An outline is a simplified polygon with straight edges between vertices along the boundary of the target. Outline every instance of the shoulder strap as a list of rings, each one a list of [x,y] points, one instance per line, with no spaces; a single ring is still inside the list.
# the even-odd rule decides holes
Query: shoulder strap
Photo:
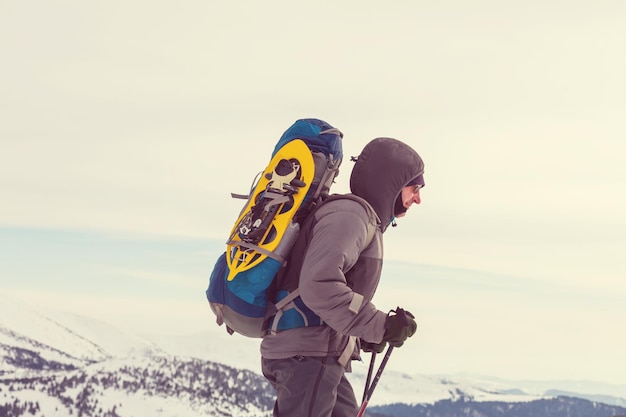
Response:
[[[368,233],[366,240],[366,247],[370,244],[375,234],[376,230],[380,225],[381,223],[379,218],[375,211],[369,203],[363,198],[353,194],[349,193],[350,194],[334,194],[330,196],[325,200],[324,199],[324,204],[334,200],[345,199],[349,199],[358,202],[365,209],[367,213],[369,218],[369,222]]]
[[[334,199],[349,199],[358,202],[367,212],[369,219],[365,247],[370,245],[374,237],[376,231],[379,227],[381,223],[379,218],[374,210],[366,200],[353,194],[345,194],[341,195],[334,195],[329,197],[325,202],[325,203]],[[351,358],[356,345],[356,337],[352,336],[349,336],[348,342],[337,361],[342,366],[346,366]],[[299,289],[295,290],[299,292]]]

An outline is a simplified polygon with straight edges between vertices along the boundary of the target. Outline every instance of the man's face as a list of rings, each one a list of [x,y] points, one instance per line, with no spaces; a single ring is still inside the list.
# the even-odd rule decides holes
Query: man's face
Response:
[[[403,187],[401,195],[402,202],[404,207],[408,210],[413,204],[421,204],[420,191],[421,185],[411,185]],[[397,217],[402,217],[406,215],[406,211],[396,216]]]

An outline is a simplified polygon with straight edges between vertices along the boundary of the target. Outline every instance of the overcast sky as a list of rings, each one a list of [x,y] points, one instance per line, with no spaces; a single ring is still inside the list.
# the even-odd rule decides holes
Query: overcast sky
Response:
[[[516,334],[528,336],[519,348],[532,361],[545,355],[547,363],[575,345],[571,362],[581,362],[583,357],[603,358],[602,364],[579,367],[565,376],[566,364],[544,375],[624,381],[622,328],[626,318],[626,168],[623,161],[626,150],[626,53],[626,3],[619,1],[395,1],[380,7],[379,2],[357,1],[303,3],[291,1],[258,2],[172,1],[34,1],[0,3],[0,230],[8,257],[0,264],[0,287],[40,294],[40,302],[53,303],[63,297],[46,297],[51,291],[70,293],[76,286],[21,286],[33,273],[71,282],[81,275],[80,260],[72,250],[59,250],[54,263],[40,260],[58,237],[88,235],[89,254],[104,251],[98,284],[83,276],[80,291],[97,299],[101,283],[124,274],[148,282],[185,280],[183,286],[201,288],[242,203],[229,199],[229,192],[246,192],[254,175],[264,167],[280,134],[299,117],[320,117],[343,131],[346,157],[334,191],[347,191],[352,156],[375,136],[392,136],[408,142],[421,154],[427,166],[421,204],[386,232],[386,258],[408,275],[414,265],[414,295],[425,327],[470,316],[483,341],[477,352],[463,350],[464,331],[426,333],[424,344],[447,345],[450,351],[424,351],[422,355],[441,355],[428,370],[464,371],[445,364],[489,362],[488,346],[503,350],[494,340]],[[148,257],[150,242],[165,242],[175,253],[200,245],[206,269],[155,262]],[[382,283],[380,298],[392,304],[403,295]],[[504,306],[517,321],[492,325]],[[542,338],[560,328],[561,338],[537,340],[530,327],[541,329]],[[431,267],[447,273],[440,285],[427,274]],[[522,370],[521,356],[507,365]],[[62,304],[69,309],[76,297],[68,296]],[[15,241],[21,242],[20,250],[8,251]],[[131,247],[110,242],[136,242]],[[141,291],[132,296],[141,305]]]

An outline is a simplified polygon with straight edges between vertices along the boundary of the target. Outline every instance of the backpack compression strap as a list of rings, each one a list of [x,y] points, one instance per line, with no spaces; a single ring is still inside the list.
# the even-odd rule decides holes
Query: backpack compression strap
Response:
[[[280,320],[285,311],[292,308],[299,310],[299,309],[293,301],[300,295],[299,288],[296,288],[295,290],[287,294],[287,296],[276,303],[268,305],[267,311],[265,317],[266,320],[270,318],[275,315],[271,328],[267,329],[268,333],[273,334],[277,334],[277,327]],[[305,328],[308,324],[306,318],[304,314],[301,315],[305,321]]]

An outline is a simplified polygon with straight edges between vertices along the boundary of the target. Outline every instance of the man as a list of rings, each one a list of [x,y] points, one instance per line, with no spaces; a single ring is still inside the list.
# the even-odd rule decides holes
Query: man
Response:
[[[274,332],[264,337],[261,346],[263,373],[277,391],[277,398],[274,409],[275,417],[356,417],[359,408],[353,390],[343,373],[350,370],[349,360],[359,358],[359,339],[369,350],[382,351],[387,343],[399,347],[416,331],[416,323],[411,316],[391,315],[376,308],[371,301],[378,284],[382,267],[383,233],[395,218],[404,216],[412,204],[420,204],[420,190],[424,185],[423,175],[424,165],[419,155],[405,143],[391,138],[377,138],[368,143],[356,160],[350,179],[350,190],[357,198],[332,198],[320,206],[304,223],[288,264],[282,271],[278,279],[278,288],[295,282],[301,295],[294,305],[308,326]]]

